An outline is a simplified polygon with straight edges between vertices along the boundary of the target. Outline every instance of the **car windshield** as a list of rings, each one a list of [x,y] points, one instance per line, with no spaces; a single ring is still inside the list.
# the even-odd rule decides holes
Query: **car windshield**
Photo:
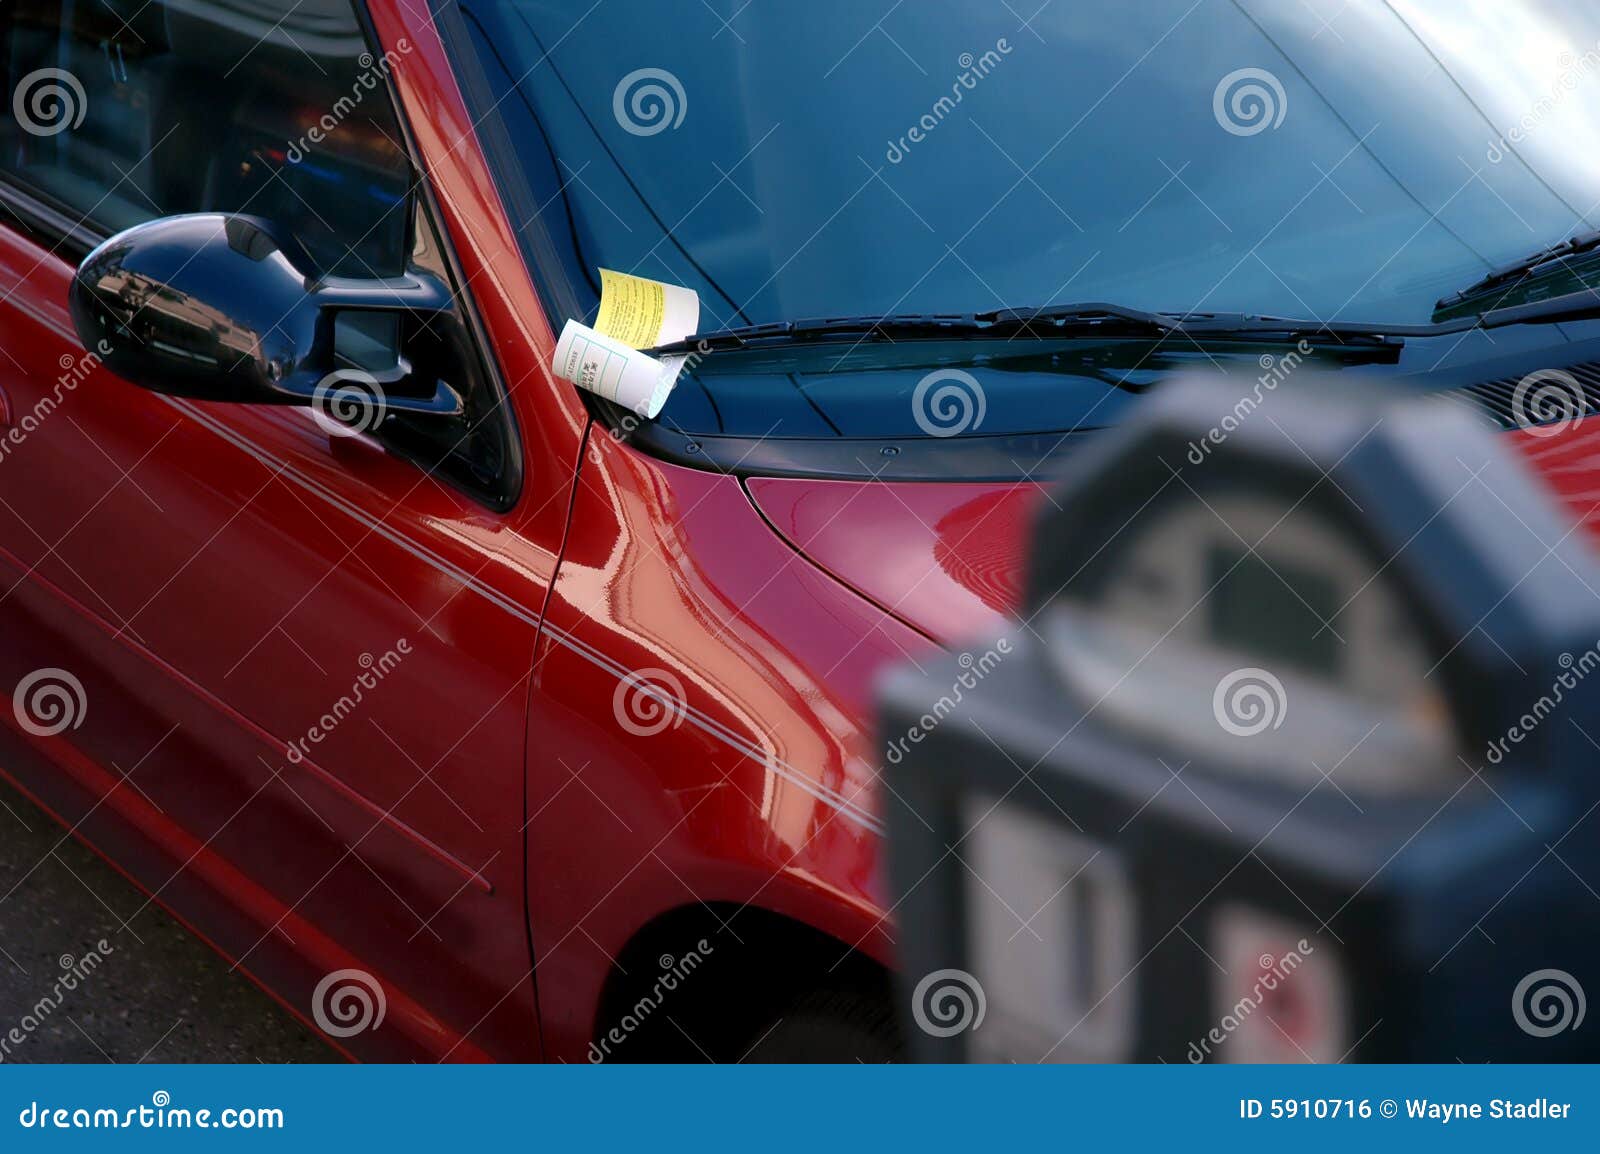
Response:
[[[1159,311],[1236,311],[1336,322],[1427,323],[1439,301],[1506,263],[1600,221],[1600,9],[1589,0],[1392,0],[1386,3],[1154,0],[1089,12],[1083,4],[868,0],[660,0],[441,0],[440,17],[553,325],[595,316],[601,266],[692,287],[700,294],[702,330],[831,315],[982,311],[1094,300]],[[918,435],[903,402],[929,365],[868,365],[813,349],[809,365],[705,363],[674,396],[663,417],[689,429],[794,435]],[[1019,389],[1013,404],[1004,385],[986,390],[992,428],[1072,427],[1094,390]],[[1060,412],[1041,412],[1040,395],[1057,396]]]

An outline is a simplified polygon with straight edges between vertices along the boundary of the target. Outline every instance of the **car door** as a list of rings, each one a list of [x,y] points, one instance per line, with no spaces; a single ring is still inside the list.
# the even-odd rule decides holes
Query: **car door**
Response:
[[[0,764],[255,977],[352,1054],[389,1057],[537,1057],[521,848],[527,684],[540,610],[559,544],[524,535],[516,422],[480,337],[474,346],[483,436],[450,458],[423,464],[405,430],[298,409],[199,402],[145,391],[113,376],[76,337],[66,304],[72,266],[92,242],[145,219],[193,211],[248,211],[290,231],[327,271],[376,278],[419,263],[460,286],[427,186],[417,180],[388,85],[410,48],[372,43],[348,0],[30,0],[0,11],[0,57],[14,119],[0,130],[0,570],[0,689],[14,697],[0,732]],[[340,355],[352,366],[380,367],[399,352],[382,325],[339,330]]]

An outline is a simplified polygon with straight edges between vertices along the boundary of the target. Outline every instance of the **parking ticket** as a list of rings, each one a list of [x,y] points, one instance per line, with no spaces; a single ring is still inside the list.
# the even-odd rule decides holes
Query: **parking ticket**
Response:
[[[642,417],[654,418],[665,404],[686,359],[683,355],[655,358],[640,350],[679,341],[697,331],[699,311],[698,296],[693,290],[601,268],[602,295],[596,323],[591,327],[570,319],[563,328],[552,365],[558,376],[627,408]]]
[[[602,292],[600,306],[594,329],[601,334],[637,349],[646,349],[680,340],[696,331],[699,313],[698,295],[692,289],[601,268]]]

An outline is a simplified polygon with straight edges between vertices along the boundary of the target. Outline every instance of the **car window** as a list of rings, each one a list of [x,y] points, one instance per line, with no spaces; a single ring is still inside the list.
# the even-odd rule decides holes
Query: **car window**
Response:
[[[638,4],[628,20],[609,19],[589,0],[432,0],[553,326],[596,316],[601,267],[683,285],[699,294],[703,329],[891,313],[953,314],[1101,302],[1163,312],[1241,312],[1333,322],[1429,324],[1438,301],[1524,253],[1600,224],[1600,131],[1593,66],[1600,16],[1595,0],[1407,0],[1351,5],[1339,37],[1304,2],[1156,0],[1119,4],[810,1],[804,4]],[[689,368],[646,436],[666,430],[703,450],[702,438],[942,438],[1076,430],[1117,422],[1130,394],[1192,364],[1211,369],[1218,353],[1163,340],[1095,348],[1012,341],[928,342],[909,351],[851,337],[805,356],[712,356]],[[1261,350],[1239,349],[1236,364],[1249,370]],[[1115,18],[1085,18],[1084,9],[1110,7]]]
[[[392,59],[373,57],[349,0],[9,0],[0,11],[0,61],[11,115],[0,118],[0,175],[104,234],[156,217],[196,211],[237,211],[265,217],[289,228],[326,271],[359,276],[392,275],[402,270],[406,253],[408,165],[385,82]]]

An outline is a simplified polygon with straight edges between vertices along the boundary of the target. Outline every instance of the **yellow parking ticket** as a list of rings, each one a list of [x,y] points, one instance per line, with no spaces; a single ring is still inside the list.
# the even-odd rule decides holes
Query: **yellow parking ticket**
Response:
[[[642,351],[677,342],[697,332],[699,312],[698,296],[693,290],[601,268],[602,296],[596,320],[592,328],[569,318],[561,332],[551,365],[557,376],[652,420],[659,414],[688,358],[681,353],[658,358]]]
[[[597,319],[593,327],[596,332],[635,349],[645,349],[675,342],[693,334],[698,328],[699,298],[693,290],[607,269],[601,269],[602,293]]]

